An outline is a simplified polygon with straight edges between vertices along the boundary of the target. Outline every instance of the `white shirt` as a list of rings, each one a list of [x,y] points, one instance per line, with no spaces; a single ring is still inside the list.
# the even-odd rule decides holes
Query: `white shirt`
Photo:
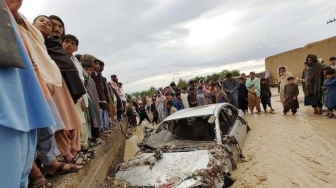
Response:
[[[120,89],[120,93],[121,93],[120,97],[122,101],[127,101],[124,91],[122,88],[118,88]]]
[[[188,101],[188,93],[181,93],[181,97],[184,108],[184,109],[189,108],[190,108]]]

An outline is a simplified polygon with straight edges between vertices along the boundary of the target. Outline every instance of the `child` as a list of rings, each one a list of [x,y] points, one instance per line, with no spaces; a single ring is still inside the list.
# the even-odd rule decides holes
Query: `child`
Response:
[[[238,85],[239,83],[238,89],[238,93],[239,109],[241,109],[244,113],[245,115],[248,109],[248,91],[245,84],[245,78],[243,77],[239,77],[238,80]]]
[[[199,106],[206,105],[205,92],[204,93],[203,88],[202,86],[198,86],[198,91],[196,96],[197,106]]]
[[[284,92],[285,101],[284,105],[284,109],[283,112],[285,116],[290,109],[292,113],[292,115],[295,115],[297,111],[297,108],[299,108],[299,104],[297,98],[297,97],[299,94],[299,92],[298,85],[294,83],[294,77],[289,77],[287,78],[288,84],[285,85]]]
[[[173,99],[173,105],[177,110],[181,110],[184,109],[182,102],[181,95],[181,93],[180,92],[176,92],[175,95],[175,97],[177,98]]]
[[[271,113],[272,112],[275,110],[272,108],[271,101],[271,96],[272,96],[269,85],[267,82],[266,78],[261,78],[261,89],[260,96],[261,102],[263,106],[263,110],[264,108],[265,113],[267,113],[267,107],[268,105],[271,109]]]
[[[323,79],[322,92],[323,92],[322,99],[322,104],[326,105],[324,104],[326,104],[326,100],[327,88],[326,89],[325,85],[328,79],[326,75],[326,72],[332,68],[328,66],[327,66],[323,68],[323,75],[324,75]],[[327,116],[329,115],[328,113]]]
[[[177,112],[177,109],[173,106],[173,102],[172,101],[168,101],[167,104],[167,108],[168,108],[170,112],[169,115],[173,114],[173,113]]]
[[[185,91],[187,90],[186,87],[182,87],[181,90],[182,94],[181,92],[181,97],[184,108],[189,108],[188,95],[189,94]]]
[[[90,145],[95,142],[96,139],[99,138],[100,134],[99,133],[100,127],[102,127],[102,122],[101,117],[99,114],[99,99],[94,80],[91,78],[92,72],[93,74],[92,62],[82,62],[82,66],[87,74],[87,78],[85,75],[85,80],[84,85],[86,89],[89,96],[89,121],[91,125],[92,142]]]
[[[330,69],[326,71],[326,76],[328,80],[326,81],[325,86],[327,87],[326,100],[326,106],[328,109],[328,116],[329,118],[333,118],[334,117],[333,110],[336,110],[336,80],[335,69]]]

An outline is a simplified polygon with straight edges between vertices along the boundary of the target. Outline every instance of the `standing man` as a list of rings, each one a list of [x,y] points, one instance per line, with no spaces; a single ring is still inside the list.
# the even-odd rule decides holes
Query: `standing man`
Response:
[[[253,72],[250,72],[250,78],[247,79],[246,83],[246,87],[248,91],[248,106],[251,112],[252,115],[255,107],[258,113],[262,112],[261,111],[260,104],[260,79],[256,77],[255,76],[255,72],[251,71]]]
[[[120,88],[119,88],[118,84],[118,80],[117,75],[113,74],[112,76],[111,74],[111,84],[113,92],[114,92],[117,99],[117,117],[118,121],[121,121],[122,117],[123,107],[122,101],[120,96],[121,96]]]
[[[232,74],[227,72],[226,79],[223,83],[223,89],[226,93],[228,97],[229,101],[229,103],[233,105],[237,108],[239,108],[238,101],[238,85],[236,80],[232,78]]]
[[[304,62],[304,69],[302,73],[301,79],[302,81],[302,86],[304,92],[305,84],[305,80],[307,72],[307,67],[308,67],[306,62]]]
[[[139,114],[140,119],[139,124],[140,126],[142,122],[145,118],[150,124],[151,122],[147,114],[147,111],[145,107],[142,103],[140,103]]]
[[[53,23],[53,32],[52,34],[53,38],[57,39],[58,41],[62,42],[62,38],[63,38],[65,34],[64,23],[60,17],[54,15],[50,15],[49,17]]]
[[[322,99],[323,91],[322,93],[323,77],[323,65],[317,61],[317,55],[309,54],[306,59],[307,65],[308,66],[307,70],[307,74],[305,80],[305,91],[304,89],[305,97],[304,102],[306,106],[312,106],[314,110],[314,114],[318,114],[322,115],[323,114],[322,109],[323,104],[322,103]]]
[[[147,105],[147,100],[146,96],[144,92],[141,92],[141,101],[144,107],[146,108],[148,104]]]
[[[37,129],[56,125],[34,71],[33,65],[26,50],[17,27],[17,22],[22,21],[18,11],[22,4],[21,0],[14,1],[12,0],[1,1],[0,6],[3,11],[0,11],[0,66],[0,104],[1,108],[6,110],[0,110],[0,136],[1,140],[0,145],[0,174],[1,186],[5,188],[18,187],[28,187],[28,176],[32,168],[37,141]]]

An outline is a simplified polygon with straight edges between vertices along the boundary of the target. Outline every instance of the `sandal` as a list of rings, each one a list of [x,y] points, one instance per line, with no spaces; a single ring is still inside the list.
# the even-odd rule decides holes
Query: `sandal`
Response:
[[[82,154],[80,153],[76,155],[71,161],[66,161],[70,164],[74,164],[81,165],[86,163],[84,162],[83,161]]]
[[[68,170],[64,170],[64,166],[68,164],[67,163],[60,163],[60,165],[58,166],[56,171],[52,174],[46,174],[46,177],[55,177],[61,175],[69,174],[70,173],[77,172],[79,170],[81,169],[77,169],[77,165],[75,164],[69,164],[70,165],[70,169]]]
[[[52,186],[52,184],[46,179],[45,178],[43,175],[33,178],[31,178],[31,181],[29,183],[29,188],[43,188],[41,187],[51,188]]]
[[[95,141],[90,141],[89,143],[89,147],[95,147],[99,145],[99,143]]]

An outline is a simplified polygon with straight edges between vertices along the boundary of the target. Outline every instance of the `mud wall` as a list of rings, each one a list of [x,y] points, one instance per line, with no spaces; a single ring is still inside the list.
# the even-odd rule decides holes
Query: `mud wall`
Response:
[[[296,77],[301,77],[305,59],[308,54],[314,54],[318,56],[318,58],[322,58],[327,66],[329,63],[329,58],[332,56],[336,56],[336,36],[329,38],[323,40],[308,44],[304,47],[295,49],[285,52],[268,57],[265,60],[265,69],[271,72],[271,79],[276,79],[277,69],[280,66],[287,66],[288,70]]]
[[[112,173],[107,171],[114,171],[119,163],[123,162],[123,158],[126,138],[123,133],[127,131],[128,124],[126,120],[122,121],[124,122],[119,122],[112,132],[110,136],[105,136],[101,135],[101,139],[104,139],[104,144],[98,146],[94,148],[98,153],[95,158],[85,165],[84,168],[75,173],[70,174],[56,177],[55,179],[51,179],[52,184],[53,182],[53,187],[62,188],[101,188],[105,181],[107,175]]]

